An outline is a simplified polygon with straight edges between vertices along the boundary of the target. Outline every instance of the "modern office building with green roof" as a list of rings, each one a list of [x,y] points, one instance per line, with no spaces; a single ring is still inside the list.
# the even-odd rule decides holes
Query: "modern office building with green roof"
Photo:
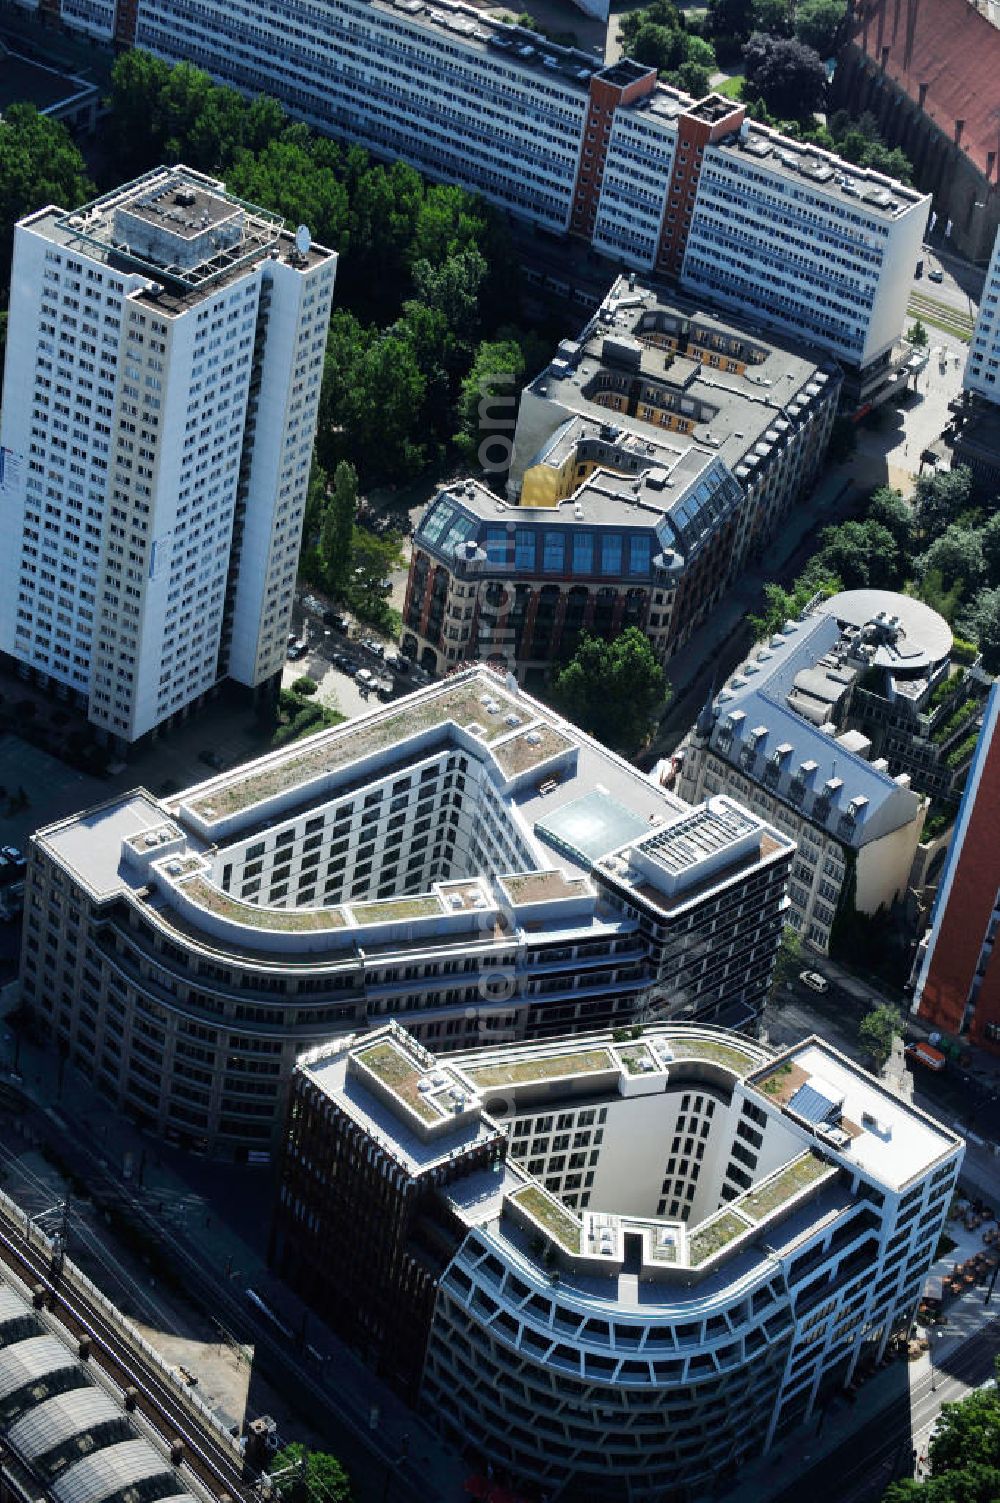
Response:
[[[401,1018],[425,1046],[444,1051],[490,1040],[517,1040],[629,1021],[638,1011],[746,1023],[761,1010],[781,932],[793,843],[726,797],[690,807],[502,677],[477,668],[163,799],[139,788],[38,832],[31,843],[21,973],[22,998],[36,1019],[107,1096],[166,1138],[226,1155],[269,1150],[278,1144],[295,1057],[334,1037]]]
[[[296,1071],[272,1246],[274,1266],[458,1445],[511,1481],[575,1503],[702,1503],[718,1479],[775,1446],[876,1365],[894,1335],[908,1331],[954,1190],[963,1154],[962,1140],[816,1036],[778,1054],[731,1031],[696,1025],[657,1024],[523,1044],[502,1044],[437,1058],[396,1025],[306,1055]]]

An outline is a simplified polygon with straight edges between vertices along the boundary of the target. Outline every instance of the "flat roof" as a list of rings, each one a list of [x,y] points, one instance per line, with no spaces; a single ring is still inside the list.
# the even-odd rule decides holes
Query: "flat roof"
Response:
[[[852,627],[865,633],[873,652],[872,660],[875,665],[899,670],[933,666],[949,657],[954,639],[950,626],[943,616],[923,601],[901,592],[871,589],[860,589],[840,592],[819,602],[816,607],[816,614],[831,616],[842,626]],[[886,625],[877,632],[872,626],[880,621]]]
[[[535,832],[555,847],[591,864],[640,835],[648,834],[648,821],[601,790],[592,790],[536,821]]]
[[[963,1141],[953,1132],[920,1109],[906,1101],[825,1041],[813,1037],[783,1052],[777,1059],[777,1070],[790,1066],[790,1098],[782,1103],[784,1112],[792,1114],[797,1093],[808,1087],[814,1095],[799,1098],[805,1120],[810,1120],[805,1108],[818,1094],[838,1101],[850,1142],[844,1153],[847,1160],[879,1182],[899,1191]],[[773,1069],[750,1076],[750,1084],[758,1084]]]

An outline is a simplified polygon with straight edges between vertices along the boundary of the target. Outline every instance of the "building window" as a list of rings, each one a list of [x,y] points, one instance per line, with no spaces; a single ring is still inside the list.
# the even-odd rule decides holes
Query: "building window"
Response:
[[[649,537],[639,537],[633,536],[630,540],[630,550],[629,573],[634,576],[643,576],[648,575],[650,564],[651,546]]]
[[[508,535],[506,529],[502,527],[490,526],[486,528],[486,548],[488,563],[504,565],[507,561],[507,541]]]
[[[602,538],[601,553],[601,573],[606,576],[620,574],[622,561],[622,537],[618,534],[612,534]]]
[[[535,567],[535,532],[530,529],[517,529],[515,533],[515,568],[533,571]]]
[[[544,535],[543,572],[562,572],[564,568],[565,542],[564,535],[558,532],[546,531]]]
[[[574,533],[572,547],[572,573],[577,574],[589,574],[593,572],[593,535],[588,533]]]

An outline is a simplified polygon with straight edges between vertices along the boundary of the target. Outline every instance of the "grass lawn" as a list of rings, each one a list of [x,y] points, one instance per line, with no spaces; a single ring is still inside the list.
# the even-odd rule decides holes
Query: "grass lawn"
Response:
[[[743,78],[736,75],[712,86],[713,92],[737,101],[742,101],[743,93]]]

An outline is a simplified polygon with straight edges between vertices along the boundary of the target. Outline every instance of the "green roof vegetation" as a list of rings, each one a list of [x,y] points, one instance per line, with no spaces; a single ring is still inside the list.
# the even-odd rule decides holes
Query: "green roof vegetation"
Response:
[[[509,1063],[467,1068],[466,1072],[478,1087],[484,1087],[523,1083],[579,1074],[615,1069],[609,1051],[603,1047],[574,1053],[552,1054]]]
[[[652,1056],[648,1048],[645,1044],[623,1045],[617,1046],[617,1052],[628,1074],[645,1073],[642,1068],[642,1060],[648,1060],[653,1063]]]
[[[183,882],[180,890],[205,910],[230,921],[251,927],[281,932],[318,931],[343,928],[347,922],[343,910],[338,908],[306,909],[286,909],[258,906],[235,898],[204,878],[197,876]]]
[[[787,1165],[763,1185],[751,1187],[736,1203],[741,1211],[756,1222],[763,1220],[766,1216],[809,1186],[836,1172],[830,1164],[824,1162],[808,1151]]]
[[[779,1065],[766,1077],[758,1083],[760,1089],[768,1096],[777,1097],[781,1095],[789,1083],[788,1079],[792,1071],[792,1063],[786,1060]]]
[[[357,1051],[355,1057],[375,1075],[378,1080],[411,1109],[425,1122],[432,1123],[441,1121],[441,1114],[418,1089],[418,1082],[426,1072],[419,1070],[405,1053],[392,1042],[385,1041]]]
[[[236,776],[206,792],[191,806],[194,812],[210,822],[247,808],[308,781],[373,754],[414,735],[452,720],[462,728],[476,722],[482,729],[482,739],[488,743],[510,730],[504,716],[517,712],[517,705],[479,678],[448,689],[402,711],[387,714],[361,726],[351,722],[341,731],[317,733],[258,771]],[[486,692],[499,706],[499,712],[491,716],[480,699]]]
[[[438,916],[443,910],[439,899],[435,894],[426,894],[351,905],[351,911],[359,924],[370,924]]]
[[[559,870],[506,875],[502,882],[514,903],[529,903],[575,896],[586,891],[586,882],[581,878],[568,878]]]
[[[573,1253],[580,1252],[582,1224],[574,1215],[537,1186],[529,1185],[515,1192],[511,1199],[526,1212],[553,1238],[566,1250]]]
[[[676,1059],[703,1059],[725,1066],[741,1076],[749,1072],[758,1062],[751,1054],[734,1046],[711,1040],[694,1039],[690,1041],[671,1038],[669,1043]]]
[[[495,749],[496,760],[505,776],[510,777],[534,767],[570,747],[573,743],[561,733],[544,724],[536,724]]]
[[[712,1221],[702,1224],[689,1238],[689,1261],[692,1266],[700,1265],[749,1229],[747,1223],[731,1211],[726,1211]]]

